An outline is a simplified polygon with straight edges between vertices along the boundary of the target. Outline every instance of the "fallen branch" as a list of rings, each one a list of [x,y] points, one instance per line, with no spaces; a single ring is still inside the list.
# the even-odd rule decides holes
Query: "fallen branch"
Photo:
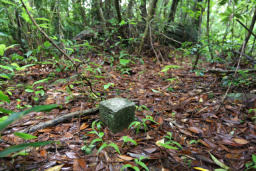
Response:
[[[248,60],[254,64],[256,64],[256,60],[252,57],[243,53],[241,54],[247,58],[247,60]],[[240,52],[236,51],[232,51],[236,54],[240,54]]]
[[[210,73],[220,74],[222,73],[225,74],[229,74],[237,72],[235,71],[237,70],[230,70],[216,69],[209,69],[209,70],[205,72]],[[256,72],[256,69],[241,69],[239,70],[236,71],[238,72],[242,72],[240,71],[245,72]]]
[[[34,132],[41,129],[45,129],[44,128],[53,126],[63,122],[67,120],[69,120],[75,117],[78,117],[80,115],[91,115],[96,113],[97,111],[98,113],[98,108],[93,108],[91,109],[80,111],[69,113],[62,116],[56,118],[52,120],[47,121],[31,127],[24,130],[23,132],[28,133]]]

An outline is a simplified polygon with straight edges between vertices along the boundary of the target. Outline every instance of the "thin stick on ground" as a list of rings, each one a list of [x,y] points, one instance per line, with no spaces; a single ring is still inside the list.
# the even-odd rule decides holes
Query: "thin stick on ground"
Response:
[[[216,111],[216,114],[218,112],[222,105],[223,105],[228,93],[229,93],[229,92],[231,88],[232,82],[233,84],[233,79],[232,80],[227,89],[224,96],[223,97],[221,103],[218,107]],[[234,77],[233,78],[235,78],[237,74],[239,66],[240,66],[241,57],[244,56],[241,54],[243,54],[245,46],[245,42],[244,42],[241,50],[239,58],[236,69],[234,75]]]
[[[74,112],[63,115],[52,120],[47,121],[31,127],[24,130],[23,132],[28,133],[34,132],[41,129],[45,129],[43,128],[54,126],[58,124],[71,119],[75,117],[77,117],[83,115],[92,115],[97,113],[98,112],[98,108],[94,108],[90,109],[81,111]]]
[[[152,37],[151,26],[150,25],[152,21],[152,19],[149,23],[149,27],[148,25],[149,29],[149,35],[151,46],[154,52],[157,59],[157,62],[160,63],[158,55],[154,48]]]

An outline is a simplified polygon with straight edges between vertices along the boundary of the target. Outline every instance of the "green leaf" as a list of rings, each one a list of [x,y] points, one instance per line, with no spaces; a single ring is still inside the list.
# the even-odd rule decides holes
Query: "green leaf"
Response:
[[[10,103],[10,100],[8,96],[6,95],[0,90],[0,101],[2,101]]]
[[[35,18],[35,20],[41,21],[45,21],[49,22],[49,19],[45,18]]]
[[[2,116],[4,117],[0,117],[0,122],[4,121],[4,120],[8,119],[8,116]]]
[[[90,144],[90,146],[95,144],[96,142],[100,142],[104,141],[100,138],[95,138],[97,139],[93,139]]]
[[[131,138],[127,136],[123,136],[122,138],[125,143],[130,142],[135,145],[137,145],[137,142]]]
[[[29,93],[35,92],[34,91],[34,90],[29,88],[24,90]]]
[[[48,82],[49,79],[47,78],[45,79],[44,79],[37,81],[33,83],[33,86],[40,83]]]
[[[103,143],[98,150],[97,153],[98,154],[105,148],[109,145],[105,143]]]
[[[226,170],[229,170],[229,167],[225,165],[225,164],[221,162],[214,156],[210,153],[209,153],[212,159],[215,163],[216,164],[222,168]]]
[[[14,111],[10,110],[0,107],[0,113],[2,113],[9,114],[13,112]]]
[[[0,77],[4,78],[5,79],[9,79],[7,80],[11,79],[12,75],[3,73],[0,73]]]
[[[136,161],[138,162],[135,161],[135,162],[142,167],[147,171],[149,171],[149,169],[144,162],[140,161]]]
[[[150,89],[155,93],[160,93],[160,91],[154,89]]]
[[[110,86],[114,86],[114,83],[109,83],[104,85],[104,90],[108,89]]]
[[[120,59],[120,64],[124,66],[128,65],[130,62],[130,60],[126,59]]]
[[[19,137],[25,140],[29,140],[37,138],[37,137],[30,134],[28,134],[20,132],[15,132],[14,135]]]
[[[252,154],[252,159],[255,164],[256,164],[256,155],[254,154]]]
[[[0,65],[0,68],[8,70],[12,72],[14,72],[13,68],[9,66]]]
[[[11,2],[10,0],[0,0],[0,2],[4,3],[8,5],[16,6],[16,4]]]
[[[121,26],[126,24],[127,23],[123,20],[118,24]]]
[[[4,44],[0,44],[0,56],[3,56],[6,49],[6,45]]]
[[[166,72],[170,69],[178,69],[181,67],[178,65],[167,65],[160,71],[162,72]]]
[[[112,142],[107,145],[111,147],[113,147],[120,155],[120,152],[119,147],[114,143]]]
[[[52,143],[55,141],[43,141],[45,142],[40,142],[26,143],[13,146],[10,147],[5,149],[0,152],[0,157],[5,157],[12,153],[20,151],[28,147],[38,147],[47,145]]]
[[[44,44],[45,47],[48,48],[52,45],[51,44],[49,41],[45,41]]]
[[[0,131],[1,131],[13,122],[19,119],[25,115],[31,112],[38,112],[49,111],[53,109],[58,107],[60,105],[54,104],[49,104],[51,105],[46,105],[36,106],[24,111],[20,112],[13,113],[10,115],[9,115],[8,119],[7,119],[2,122],[0,122]]]
[[[160,143],[158,144],[165,148],[169,149],[178,150],[178,148],[170,145],[166,143]]]

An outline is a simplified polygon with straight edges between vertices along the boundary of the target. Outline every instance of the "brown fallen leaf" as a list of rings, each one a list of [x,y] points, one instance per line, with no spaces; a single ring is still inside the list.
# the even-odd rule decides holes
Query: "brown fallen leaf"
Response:
[[[134,159],[132,157],[124,155],[119,155],[118,157],[123,160],[128,161],[132,161]]]
[[[45,149],[41,149],[43,150],[40,150],[40,156],[44,157],[43,158],[47,157],[47,151]]]
[[[147,148],[142,150],[144,150],[144,151],[151,154],[152,153],[156,151],[158,149],[156,148]]]
[[[194,133],[199,134],[204,132],[199,128],[195,127],[189,127],[188,130]]]
[[[86,123],[84,123],[80,126],[80,130],[83,130],[87,128],[88,127],[90,126]]]
[[[233,141],[239,144],[244,145],[250,143],[248,141],[242,138],[233,138]]]
[[[84,159],[74,159],[73,168],[74,171],[82,171],[86,170],[86,163]]]
[[[64,165],[63,163],[62,165],[58,165],[47,169],[44,171],[60,171],[61,169]]]

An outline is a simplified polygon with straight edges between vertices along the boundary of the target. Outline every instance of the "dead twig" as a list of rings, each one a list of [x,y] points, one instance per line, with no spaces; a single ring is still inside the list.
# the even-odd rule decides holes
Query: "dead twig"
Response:
[[[93,108],[91,109],[80,111],[69,113],[62,116],[56,118],[52,120],[47,121],[31,127],[24,130],[23,132],[28,133],[34,132],[41,129],[45,129],[44,128],[53,126],[63,122],[67,120],[69,120],[75,117],[77,117],[83,115],[89,115],[96,114],[97,111],[98,113],[98,108]]]
[[[150,21],[149,24],[149,33],[150,41],[152,49],[153,50],[155,55],[157,59],[157,62],[160,63],[158,54],[157,53],[154,48],[152,37],[151,26],[150,25],[152,21]]]
[[[234,76],[226,91],[225,94],[222,99],[221,103],[218,107],[216,111],[216,114],[218,112],[222,105],[223,105],[229,91],[230,91],[232,83],[233,83],[233,79],[236,77],[238,70],[238,69],[240,65],[242,55],[244,51],[245,45],[245,41],[243,44],[239,58],[236,69],[234,73]]]
[[[210,73],[220,74],[222,73],[225,74],[229,74],[237,72],[235,71],[237,70],[225,70],[217,68],[218,69],[210,69],[205,72]],[[242,71],[247,72],[256,72],[256,69],[240,69],[242,70],[238,70],[236,71],[238,72]]]

